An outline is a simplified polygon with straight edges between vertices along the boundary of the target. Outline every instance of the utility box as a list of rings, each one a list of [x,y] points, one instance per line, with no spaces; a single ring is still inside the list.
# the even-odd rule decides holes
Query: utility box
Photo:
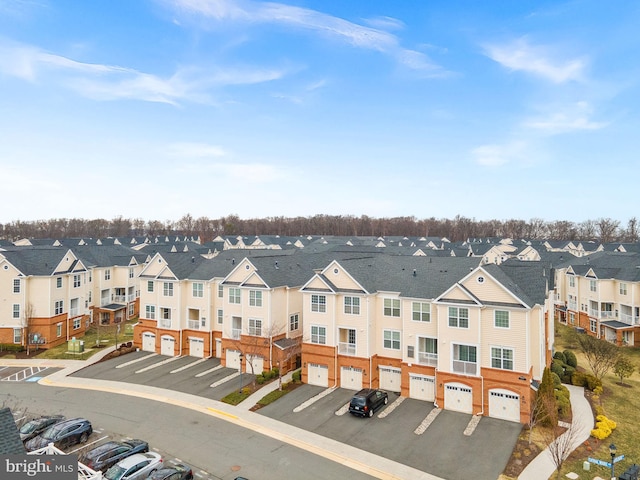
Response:
[[[74,336],[72,339],[68,341],[68,351],[72,353],[83,353],[84,351],[84,341],[82,340],[77,340]]]
[[[590,465],[591,465],[589,461],[584,461],[583,464],[583,470],[586,471],[590,471]]]

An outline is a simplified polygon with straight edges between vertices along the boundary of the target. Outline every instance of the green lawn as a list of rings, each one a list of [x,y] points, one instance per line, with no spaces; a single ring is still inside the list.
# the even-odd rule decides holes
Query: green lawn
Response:
[[[68,344],[66,343],[39,353],[38,358],[72,359],[85,360],[104,348],[115,345],[117,335],[117,345],[133,340],[133,326],[138,320],[134,319],[120,324],[120,332],[117,334],[117,325],[106,325],[98,326],[94,323],[90,327],[83,337],[78,337],[78,340],[84,341],[84,353],[72,353],[68,351]]]
[[[630,378],[625,379],[625,387],[619,384],[620,379],[611,372],[603,378],[604,393],[591,404],[598,403],[604,408],[605,415],[617,423],[617,427],[609,437],[601,441],[591,437],[588,442],[575,452],[566,462],[561,471],[562,477],[567,473],[574,472],[579,475],[579,479],[592,479],[598,476],[605,478],[610,478],[610,472],[608,468],[591,464],[589,472],[583,470],[583,463],[590,457],[601,460],[610,461],[609,446],[613,442],[617,448],[617,455],[625,455],[624,459],[616,464],[616,476],[622,473],[634,463],[640,463],[640,404],[640,375],[638,371],[640,364],[640,349],[631,347],[622,347],[621,351],[631,359],[637,369]],[[556,351],[570,348],[567,338],[570,328],[562,325],[556,325]],[[578,359],[578,365],[588,371],[589,367],[579,350],[572,348]]]

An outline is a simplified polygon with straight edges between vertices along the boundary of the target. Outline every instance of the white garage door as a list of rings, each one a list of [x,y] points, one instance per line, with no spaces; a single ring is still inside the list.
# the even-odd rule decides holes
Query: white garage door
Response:
[[[240,369],[240,351],[227,348],[226,351],[226,367],[238,370]]]
[[[195,357],[204,358],[204,340],[197,338],[189,338],[189,355]]]
[[[318,364],[310,363],[308,367],[308,384],[313,385],[324,387],[328,387],[328,366]]]
[[[143,351],[154,352],[156,351],[155,344],[155,340],[156,338],[155,334],[149,332],[145,332],[144,334],[143,332],[142,343],[142,349]]]
[[[435,399],[435,378],[427,376],[410,374],[410,388],[409,397],[415,399],[433,402]]]
[[[492,417],[516,422],[520,422],[520,397],[513,392],[502,389],[494,389],[489,391],[489,416]]]
[[[472,389],[465,385],[457,383],[449,383],[445,385],[444,407],[445,409],[455,411],[472,414],[473,412],[473,402]]]
[[[387,367],[379,366],[380,378],[380,388],[384,390],[395,392],[401,392],[401,369],[396,368],[392,367]]]
[[[262,373],[264,369],[264,358],[260,356],[254,355],[247,355],[247,362],[245,362],[245,372],[250,373],[257,375]],[[251,362],[252,366],[248,364]],[[251,369],[253,365],[253,370]]]
[[[362,383],[363,373],[362,369],[351,367],[341,367],[341,388],[349,389],[354,390],[358,390],[362,389]]]
[[[175,339],[170,336],[161,336],[161,355],[174,356],[175,348]]]

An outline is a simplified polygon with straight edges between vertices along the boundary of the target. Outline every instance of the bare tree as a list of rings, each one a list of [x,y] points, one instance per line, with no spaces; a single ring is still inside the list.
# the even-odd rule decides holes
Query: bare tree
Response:
[[[31,335],[31,329],[35,315],[35,309],[32,303],[27,303],[22,316],[22,320],[23,336],[26,346],[27,355],[30,355]]]
[[[612,242],[616,238],[619,225],[619,222],[610,218],[599,218],[596,222],[600,243],[607,243]]]
[[[569,423],[562,427],[557,422],[548,432],[547,443],[548,441],[548,451],[552,461],[556,469],[556,478],[560,478],[560,469],[570,454],[576,447],[579,442],[579,431],[574,423]]]
[[[587,334],[580,334],[575,337],[580,349],[584,354],[591,369],[595,377],[601,381],[605,374],[613,368],[619,357],[619,348],[613,343],[603,340],[597,338]]]
[[[632,218],[628,220],[627,229],[625,235],[626,241],[630,242],[634,242],[638,241],[639,235],[638,225],[638,221],[636,217],[632,217]]]

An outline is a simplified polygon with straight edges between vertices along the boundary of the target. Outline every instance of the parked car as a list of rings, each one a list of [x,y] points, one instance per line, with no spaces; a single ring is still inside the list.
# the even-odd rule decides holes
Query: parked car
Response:
[[[50,427],[39,435],[26,442],[25,446],[28,451],[32,451],[45,447],[52,442],[57,448],[62,449],[80,443],[85,443],[92,433],[92,426],[89,420],[82,418],[76,418],[60,422]]]
[[[121,460],[136,453],[144,453],[149,451],[149,446],[147,442],[139,439],[131,439],[133,440],[115,441],[110,441],[85,452],[79,456],[79,461],[88,467],[96,471],[104,472],[109,468]]]
[[[19,430],[21,441],[26,442],[32,438],[40,434],[50,427],[62,421],[66,418],[61,415],[54,415],[52,416],[44,416],[30,420],[22,425]]]
[[[107,480],[137,480],[147,478],[153,472],[162,468],[162,464],[163,460],[160,454],[153,452],[135,454],[121,460],[106,471],[103,478]]]
[[[382,390],[365,388],[361,390],[352,397],[349,407],[349,412],[355,415],[372,417],[375,411],[382,406],[388,404],[388,393]]]
[[[193,480],[193,472],[191,467],[187,465],[183,464],[177,464],[171,467],[167,467],[157,470],[151,474],[148,478],[150,480]]]

